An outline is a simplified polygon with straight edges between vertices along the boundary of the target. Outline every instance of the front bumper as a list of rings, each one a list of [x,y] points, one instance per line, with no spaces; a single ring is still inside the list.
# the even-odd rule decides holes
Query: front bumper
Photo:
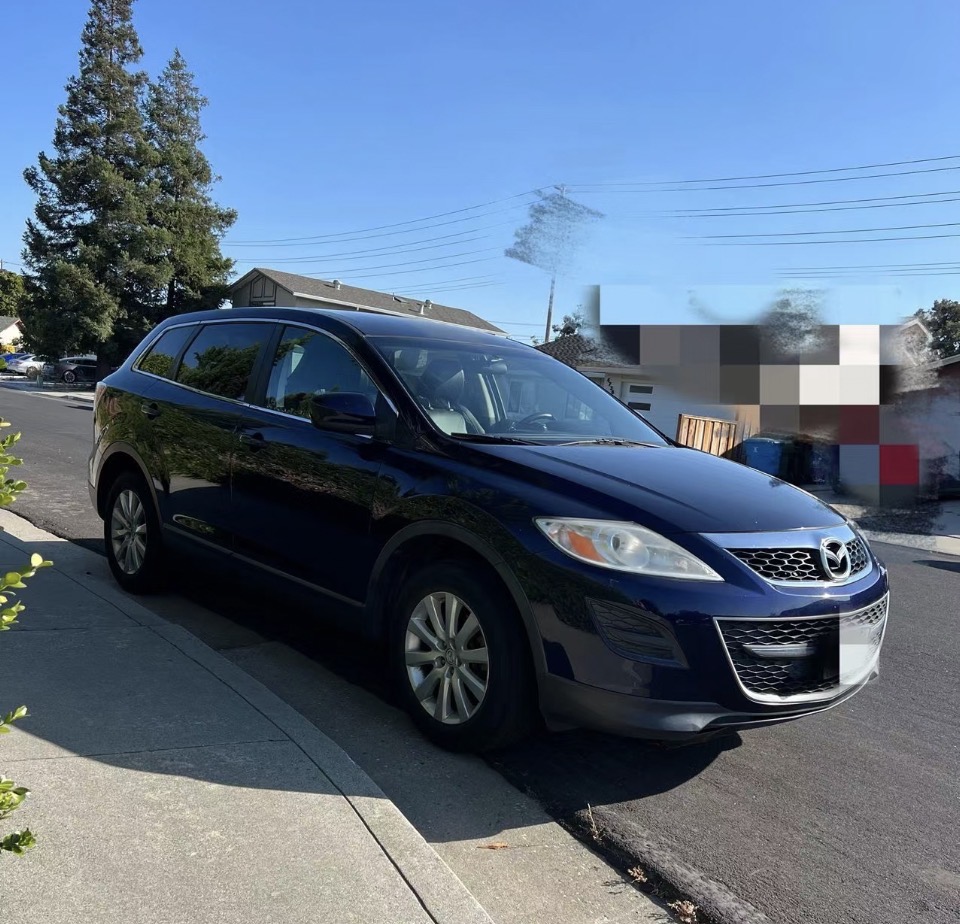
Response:
[[[594,573],[595,569],[555,556],[531,596],[544,654],[540,683],[542,712],[551,727],[586,727],[633,736],[665,739],[694,737],[720,730],[775,724],[824,711],[849,699],[878,674],[879,655],[887,623],[889,591],[886,568],[871,554],[862,574],[835,584],[777,586],[715,549],[716,557],[707,564],[724,571],[724,582],[710,585]],[[851,671],[848,626],[864,615],[872,633]],[[659,626],[662,637],[650,643]],[[783,659],[795,658],[796,670]]]
[[[721,733],[780,724],[823,712],[846,701],[877,676],[878,672],[875,668],[868,677],[833,700],[791,709],[774,709],[763,713],[738,711],[714,702],[677,701],[657,700],[605,690],[552,675],[542,678],[540,688],[540,710],[549,729],[558,731],[581,727],[626,737],[656,740],[686,741],[700,739]]]

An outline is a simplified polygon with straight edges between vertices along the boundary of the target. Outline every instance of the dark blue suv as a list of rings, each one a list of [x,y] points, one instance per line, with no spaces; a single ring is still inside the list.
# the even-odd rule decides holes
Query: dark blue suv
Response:
[[[222,310],[174,317],[159,326],[97,392],[94,447],[89,466],[91,497],[103,520],[109,563],[120,585],[138,593],[158,586],[168,553],[209,554],[308,595],[321,615],[385,640],[398,695],[421,730],[447,748],[484,749],[516,740],[542,716],[552,728],[582,726],[653,738],[684,738],[793,719],[835,706],[875,676],[888,613],[887,573],[853,525],[813,496],[750,468],[675,444],[588,378],[528,346],[454,325],[376,313],[271,308]]]

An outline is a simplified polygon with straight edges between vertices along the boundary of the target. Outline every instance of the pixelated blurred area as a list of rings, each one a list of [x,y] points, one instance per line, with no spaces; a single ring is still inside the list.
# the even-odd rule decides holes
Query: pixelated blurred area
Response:
[[[538,347],[596,380],[673,440],[753,466],[810,490],[845,496],[859,503],[883,508],[912,509],[960,494],[960,357],[937,358],[928,348],[929,334],[917,319],[901,325],[828,325],[816,322],[816,312],[775,308],[756,324],[600,324],[598,290],[586,298],[584,328]]]

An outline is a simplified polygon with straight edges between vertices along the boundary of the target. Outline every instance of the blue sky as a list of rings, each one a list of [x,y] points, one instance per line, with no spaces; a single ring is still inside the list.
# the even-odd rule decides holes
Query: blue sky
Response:
[[[960,235],[960,226],[863,233],[863,229],[960,223],[960,201],[890,206],[890,195],[960,200],[960,158],[906,166],[724,184],[791,183],[774,187],[710,190],[679,181],[799,172],[960,155],[951,39],[960,33],[960,5],[955,2],[729,2],[641,3],[632,0],[451,3],[447,0],[356,0],[342,4],[273,0],[137,0],[134,13],[151,75],[178,45],[208,98],[206,151],[222,179],[216,197],[241,213],[225,247],[242,272],[255,264],[325,276],[469,308],[520,337],[541,333],[548,285],[540,272],[502,257],[528,201],[516,194],[556,183],[569,184],[573,197],[607,214],[558,293],[558,314],[576,307],[582,283],[697,294],[728,316],[754,310],[780,286],[802,284],[849,290],[831,299],[834,323],[887,322],[938,297],[958,297]],[[4,4],[4,142],[0,149],[0,260],[19,264],[23,223],[34,204],[20,174],[50,142],[64,83],[74,71],[87,4],[79,0]],[[678,297],[618,309],[617,322],[696,322],[688,295]],[[873,198],[877,207],[797,214],[798,205]],[[783,205],[792,213],[677,217],[678,210],[776,211]],[[293,246],[251,242],[310,236],[322,239]],[[790,238],[702,238],[720,234],[797,235]],[[414,220],[460,209],[469,210],[419,223]],[[915,239],[863,242],[882,235]],[[400,222],[399,228],[353,234]]]

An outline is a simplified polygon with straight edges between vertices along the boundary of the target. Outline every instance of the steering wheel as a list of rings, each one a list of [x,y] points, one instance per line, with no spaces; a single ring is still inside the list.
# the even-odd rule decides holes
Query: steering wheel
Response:
[[[541,424],[540,429],[547,430],[546,423],[556,419],[552,413],[546,412],[536,412],[514,423],[513,429],[523,429],[537,423]]]

